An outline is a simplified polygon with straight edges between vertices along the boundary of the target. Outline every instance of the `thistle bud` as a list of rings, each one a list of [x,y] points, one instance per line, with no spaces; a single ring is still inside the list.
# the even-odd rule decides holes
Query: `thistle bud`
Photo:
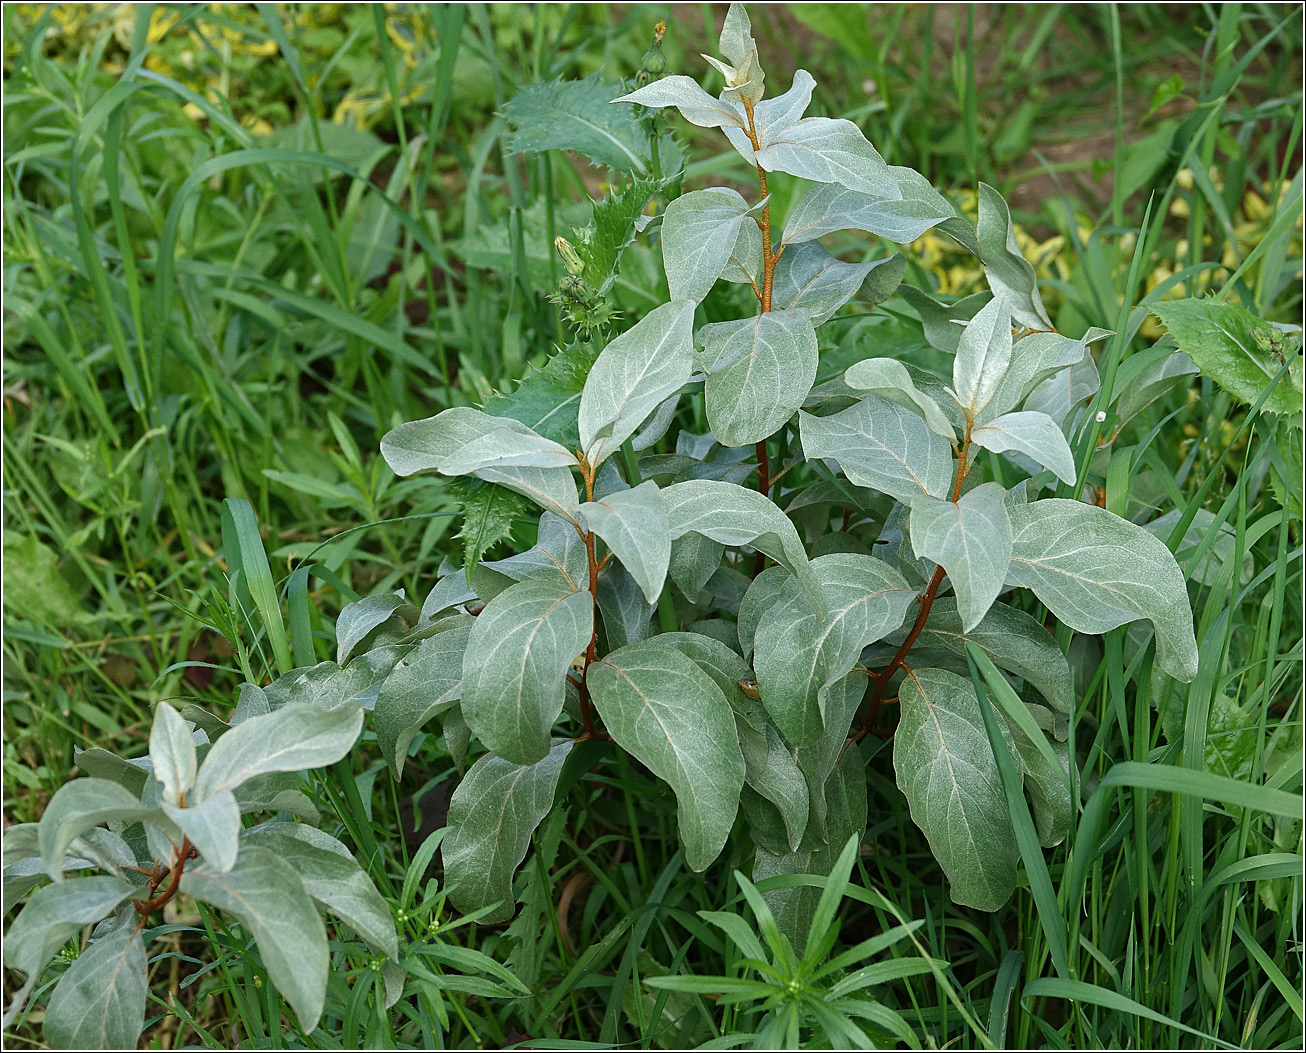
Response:
[[[560,236],[555,239],[554,244],[569,275],[577,277],[583,274],[585,266],[582,260],[572,245],[564,238]]]

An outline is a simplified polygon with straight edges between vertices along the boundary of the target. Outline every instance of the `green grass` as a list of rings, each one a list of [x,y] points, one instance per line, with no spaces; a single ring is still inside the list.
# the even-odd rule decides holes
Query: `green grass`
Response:
[[[239,682],[329,655],[333,614],[348,598],[401,587],[420,597],[454,541],[455,499],[437,482],[394,479],[375,450],[392,424],[485,398],[563,342],[548,245],[602,176],[563,154],[505,159],[494,112],[519,84],[560,76],[632,74],[663,10],[637,7],[618,24],[602,8],[474,6],[417,12],[418,47],[376,9],[324,29],[305,18],[184,8],[172,35],[147,50],[147,23],[82,28],[71,42],[34,33],[32,17],[5,7],[4,806],[6,821],[32,820],[73,769],[74,746],[142,753],[154,704],[184,698],[223,712]],[[1149,408],[1093,467],[1109,509],[1207,510],[1232,531],[1234,552],[1219,576],[1191,582],[1201,666],[1192,686],[1168,681],[1126,628],[1068,644],[1083,700],[1069,727],[1081,765],[1078,821],[1064,846],[1024,854],[1026,887],[997,915],[956,907],[894,784],[887,748],[870,758],[871,824],[839,914],[846,946],[911,921],[920,925],[884,954],[912,963],[875,991],[929,1047],[1300,1047],[1302,1032],[1301,736],[1302,692],[1301,434],[1234,402],[1205,377],[1193,389]],[[1044,291],[1060,328],[1115,328],[1101,363],[1105,391],[1148,338],[1147,304],[1176,289],[1223,291],[1270,320],[1301,321],[1301,11],[1288,4],[1201,8],[1048,6],[942,10],[818,5],[753,13],[769,68],[810,67],[826,87],[816,111],[854,117],[890,162],[917,166],[942,187],[998,186],[1035,240],[1063,239]],[[177,1044],[496,1045],[530,1039],[677,1048],[757,1025],[757,1017],[698,992],[644,986],[650,975],[728,975],[741,955],[698,911],[729,911],[754,924],[732,870],[751,867],[737,849],[700,877],[680,864],[672,801],[635,768],[582,776],[567,790],[565,819],[545,824],[519,881],[521,913],[509,929],[451,918],[427,873],[443,797],[458,775],[430,735],[396,787],[370,745],[314,786],[325,821],[357,848],[409,939],[422,993],[386,1013],[369,960],[339,948],[323,1032],[285,1036],[249,940],[192,904],[176,917],[155,966],[154,1038]],[[718,12],[678,7],[665,44],[671,73],[711,48]],[[181,63],[178,40],[199,20],[234,29],[234,47],[206,26],[212,97]],[[643,283],[657,261],[634,249],[614,294],[631,321],[660,300]],[[690,186],[748,175],[690,128]],[[363,133],[328,119],[357,87],[378,92],[375,126]],[[844,353],[891,334],[898,301],[847,326]],[[948,276],[921,248],[908,276],[923,287]],[[243,588],[219,555],[239,535]],[[31,1018],[6,1040],[33,1045],[40,1032]],[[495,969],[503,964],[536,993],[522,996]],[[1246,191],[1265,201],[1262,216],[1247,214]],[[224,498],[249,501],[224,520]],[[1206,552],[1180,558],[1194,574]]]

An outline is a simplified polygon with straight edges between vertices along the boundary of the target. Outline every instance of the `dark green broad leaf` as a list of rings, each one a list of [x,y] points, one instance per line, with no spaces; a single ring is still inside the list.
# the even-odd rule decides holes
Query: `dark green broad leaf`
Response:
[[[86,831],[111,821],[134,822],[161,814],[157,809],[145,804],[117,783],[95,778],[86,778],[67,783],[59,789],[46,807],[38,826],[38,837],[41,855],[46,873],[57,883],[63,881],[62,860],[73,840]]]
[[[239,848],[238,840],[241,828],[241,809],[231,789],[223,789],[208,796],[191,807],[174,806],[164,802],[161,806],[164,812],[199,852],[207,868],[218,874],[225,874],[234,866]]]
[[[888,170],[898,188],[898,193],[889,197],[852,189],[833,183],[813,188],[794,208],[787,220],[783,242],[788,245],[812,241],[832,232],[842,230],[863,230],[899,244],[908,244],[941,223],[957,217],[953,206],[919,174],[910,169],[890,166]]]
[[[135,1049],[143,1026],[148,983],[146,950],[139,930],[130,919],[89,944],[61,977],[46,1008],[43,1026],[44,1036],[51,1048],[76,1050],[101,1049],[110,1050]]]
[[[828,458],[835,460],[852,483],[881,491],[905,503],[922,494],[938,498],[948,497],[953,475],[952,449],[947,439],[935,434],[920,416],[906,408],[868,393],[850,408],[821,418],[805,412],[799,414],[800,434],[804,452],[809,459]]]
[[[1102,508],[1071,500],[1047,499],[1009,508],[1013,531],[1012,556],[1007,578],[1008,584],[1030,588],[1060,620],[1079,632],[1101,634],[1120,625],[1140,619],[1148,619],[1155,628],[1158,666],[1174,678],[1189,683],[1197,673],[1198,655],[1185,579],[1168,547],[1154,535]]]
[[[670,578],[691,603],[697,603],[702,589],[721,565],[724,545],[706,536],[694,533],[689,533],[672,540],[668,571]]]
[[[617,450],[666,399],[677,392],[688,381],[692,368],[692,327],[694,304],[688,299],[676,299],[653,310],[636,325],[609,343],[598,357],[586,380],[579,408],[579,439],[590,465],[596,467]]]
[[[747,319],[709,324],[701,328],[699,336],[704,345],[703,364],[707,375],[704,392],[708,420],[714,435],[723,446],[749,446],[769,437],[801,407],[815,381],[819,350],[812,321],[804,308],[768,311]]]
[[[894,763],[898,786],[907,798],[912,819],[925,835],[950,884],[953,902],[992,912],[1007,902],[1015,888],[1019,852],[996,762],[972,683],[954,674],[938,669],[917,669],[900,684],[900,721],[894,737]]]
[[[892,567],[873,557],[849,553],[836,553],[815,558],[810,562],[826,596],[829,616],[820,621],[810,609],[793,578],[786,579],[776,599],[760,617],[754,641],[754,662],[763,705],[785,737],[794,746],[809,746],[820,739],[825,729],[824,715],[827,690],[855,666],[863,648],[899,628],[916,593]]]
[[[1046,413],[1030,410],[1006,413],[973,430],[971,438],[977,445],[998,453],[1014,451],[1053,471],[1059,478],[1070,484],[1075,483],[1076,471],[1073,454],[1061,428],[1053,418]]]
[[[810,241],[788,248],[781,257],[775,268],[772,295],[772,311],[805,308],[813,326],[819,326],[859,292],[872,272],[884,271],[897,276],[885,282],[896,288],[905,268],[905,261],[899,256],[857,264],[843,262],[832,255],[818,242]]]
[[[270,979],[295,1012],[305,1033],[316,1028],[324,1003],[328,969],[328,947],[324,924],[294,867],[269,848],[253,844],[242,846],[235,866],[227,874],[215,874],[202,867],[187,870],[181,880],[181,892],[232,915],[253,936]]]
[[[298,875],[307,893],[319,906],[335,915],[357,932],[373,951],[397,961],[399,952],[395,926],[388,907],[370,879],[344,845],[334,837],[305,824],[270,822],[248,831],[242,836],[242,844],[265,847],[290,864]]]
[[[517,765],[492,754],[485,754],[470,768],[450,800],[448,830],[441,847],[450,899],[459,910],[468,913],[499,904],[483,918],[488,923],[504,921],[513,916],[512,876],[528,851],[532,833],[553,806],[557,781],[574,743],[566,739],[554,745],[539,762],[526,766]]]
[[[460,627],[439,633],[422,641],[399,662],[381,687],[376,703],[373,720],[379,747],[395,778],[400,776],[409,746],[417,732],[431,719],[452,707],[461,696],[463,661],[472,627]]]
[[[690,480],[672,485],[661,492],[667,508],[670,533],[673,541],[692,531],[726,546],[752,546],[788,568],[795,575],[810,606],[822,618],[825,612],[825,597],[808,560],[797,531],[781,510],[765,496],[740,486],[717,480]]]
[[[646,481],[631,489],[618,491],[580,507],[590,530],[599,536],[640,585],[649,604],[657,600],[665,580],[670,558],[671,543],[665,506],[659,488],[651,481]]]
[[[560,80],[523,85],[505,106],[502,112],[511,129],[504,141],[507,150],[513,153],[559,149],[579,153],[597,164],[638,176],[648,175],[650,146],[648,131],[629,105],[613,105],[620,88],[594,74],[579,80]]]
[[[694,660],[653,640],[617,650],[591,666],[587,676],[594,704],[612,738],[673,788],[678,802],[680,838],[689,868],[700,873],[720,854],[734,821],[744,777],[744,763],[738,741],[733,711],[717,684]]]
[[[561,712],[565,693],[564,678],[572,660],[586,649],[593,629],[592,598],[556,577],[534,577],[518,583],[495,597],[481,612],[471,630],[464,655],[461,699],[462,714],[470,728],[491,750],[514,763],[535,764],[549,753],[551,728]]]
[[[596,341],[579,341],[567,345],[509,390],[492,395],[484,404],[485,412],[497,417],[509,417],[519,421],[541,435],[573,450],[579,445],[577,418],[581,396],[587,376],[602,348]]]
[[[1069,748],[1066,742],[1047,742],[1056,762],[1055,768],[1042,751],[1022,731],[1012,728],[1012,736],[1025,773],[1024,788],[1030,803],[1036,830],[1041,845],[1046,848],[1054,847],[1064,841],[1075,818],[1074,805],[1070,790]]]
[[[978,625],[1005,585],[1012,544],[1012,530],[1006,506],[1006,492],[999,483],[985,483],[962,495],[956,502],[921,495],[911,500],[910,535],[915,555],[943,566],[956,594],[957,607],[966,632]]]
[[[979,187],[977,234],[981,260],[990,286],[996,296],[1003,296],[1008,300],[1011,314],[1021,325],[1033,330],[1047,331],[1054,329],[1041,300],[1034,269],[1021,253],[1008,207],[1001,195],[990,186],[980,182]]]
[[[210,749],[197,778],[192,800],[197,803],[223,790],[233,790],[255,777],[272,773],[293,772],[326,766],[340,760],[352,747],[362,729],[364,710],[357,705],[347,705],[334,709],[323,709],[309,703],[292,702],[265,716],[253,717],[232,728]]]
[[[852,121],[807,116],[774,132],[765,146],[755,154],[756,163],[768,171],[779,171],[821,183],[835,183],[854,191],[889,199],[902,198],[902,192],[883,159]]]
[[[994,603],[980,623],[967,633],[963,631],[955,597],[935,598],[925,625],[915,645],[922,649],[938,648],[964,658],[966,642],[974,644],[986,653],[996,665],[1021,677],[1040,692],[1057,711],[1064,714],[1071,712],[1076,702],[1074,687],[1069,664],[1050,633],[1032,616],[1001,603]]]
[[[1288,415],[1302,413],[1303,374],[1299,352],[1301,336],[1290,337],[1244,308],[1213,299],[1189,298],[1153,304],[1152,309],[1177,342],[1180,351],[1188,355],[1201,371],[1212,378],[1242,403],[1254,405],[1288,360],[1291,364],[1287,374],[1267,399],[1263,408],[1272,413]]]
[[[749,205],[737,191],[718,187],[689,192],[674,200],[667,206],[662,225],[662,252],[671,301],[688,300],[697,303],[704,298],[721,275],[731,257],[741,224],[747,220]]]

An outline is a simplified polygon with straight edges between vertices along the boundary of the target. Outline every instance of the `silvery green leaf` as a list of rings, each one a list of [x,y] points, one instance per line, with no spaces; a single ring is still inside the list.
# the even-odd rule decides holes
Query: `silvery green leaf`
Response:
[[[755,222],[742,222],[739,227],[735,242],[727,262],[720,275],[720,279],[739,284],[749,284],[760,289],[759,276],[762,266],[762,236],[759,228]]]
[[[224,789],[212,794],[193,806],[181,808],[164,802],[161,807],[165,813],[200,853],[206,868],[217,874],[225,874],[235,865],[239,845],[238,840],[241,828],[240,807],[231,789]]]
[[[282,678],[286,683],[287,701],[310,705],[320,709],[361,708],[368,711],[374,708],[375,700],[382,684],[397,663],[412,647],[408,644],[389,644],[374,648],[356,657],[342,668],[329,660],[302,670],[296,670]]]
[[[982,447],[998,453],[1014,451],[1024,454],[1042,466],[1050,469],[1065,482],[1073,484],[1076,477],[1076,468],[1071,450],[1061,429],[1048,414],[1031,410],[1005,413],[971,432],[972,441]]]
[[[821,183],[838,183],[852,190],[889,199],[899,199],[902,193],[882,158],[853,122],[841,119],[810,117],[803,118],[775,133],[767,144],[755,154],[757,163],[766,171],[779,171]]]
[[[266,715],[271,712],[271,706],[266,692],[257,685],[245,683],[239,686],[237,704],[231,716],[230,726],[234,726],[254,716]]]
[[[140,758],[125,759],[99,747],[86,750],[74,746],[74,764],[88,776],[105,779],[121,786],[138,798],[152,767],[148,755]]]
[[[455,705],[445,713],[441,729],[445,744],[456,769],[460,775],[466,772],[466,761],[471,738],[471,732],[462,714],[461,705]]]
[[[594,704],[613,740],[670,785],[677,796],[679,833],[688,866],[697,873],[703,871],[721,852],[733,824],[744,779],[744,763],[738,742],[734,714],[719,687],[693,660],[652,640],[617,650],[590,666],[587,678]]]
[[[1132,419],[1150,404],[1178,387],[1192,383],[1192,377],[1198,373],[1198,368],[1190,357],[1182,352],[1171,352],[1162,348],[1129,357],[1119,368],[1113,393],[1113,403],[1122,424]],[[1161,357],[1152,357],[1159,350]]]
[[[642,451],[653,446],[666,435],[674,419],[681,394],[676,393],[663,401],[635,435],[631,438],[631,447],[636,451]],[[613,463],[609,461],[604,464]]]
[[[677,453],[699,461],[704,460],[716,445],[716,440],[710,431],[700,435],[686,431],[681,431],[676,438]]]
[[[688,381],[692,367],[692,327],[694,302],[679,298],[657,308],[605,347],[593,365],[584,386],[579,411],[579,430],[581,445],[592,467],[599,465],[629,438],[659,405]]]
[[[814,328],[806,309],[768,311],[747,319],[704,326],[699,334],[705,345],[703,360],[708,374],[704,387],[707,416],[714,435],[723,446],[748,446],[769,437],[797,411],[809,393],[816,376],[818,349]]]
[[[1080,361],[1061,370],[1034,386],[1025,400],[1025,410],[1047,414],[1064,429],[1074,407],[1092,397],[1100,389],[1100,379],[1092,354],[1086,351]]]
[[[501,560],[484,562],[477,567],[474,576],[479,576],[481,571],[490,571],[513,581],[521,581],[536,577],[552,577],[573,590],[588,588],[588,558],[585,546],[574,526],[557,516],[546,512],[540,519],[536,545],[527,551]],[[488,602],[494,596],[484,592],[481,597]]]
[[[990,303],[980,309],[965,327],[958,344],[953,371],[953,387],[958,403],[970,420],[975,420],[996,394],[1010,365],[1012,354],[1011,311],[1005,296],[998,292]]]
[[[648,639],[654,605],[646,599],[641,587],[622,564],[614,561],[600,572],[597,582],[597,603],[603,622],[608,648],[616,648]]]
[[[1227,522],[1221,525],[1218,534],[1199,564],[1191,566],[1191,558],[1208,533],[1213,529],[1216,516],[1206,509],[1198,509],[1194,518],[1180,542],[1175,558],[1185,566],[1188,578],[1204,586],[1217,586],[1226,567],[1235,557],[1237,538],[1236,532]],[[1183,514],[1180,508],[1172,510],[1144,526],[1146,530],[1165,542]],[[1239,585],[1248,585],[1255,572],[1254,560],[1250,551],[1244,550],[1236,578]]]
[[[741,128],[743,122],[734,107],[713,97],[688,76],[672,75],[653,82],[635,91],[614,99],[613,103],[633,103],[652,108],[674,107],[692,124],[703,127]]]
[[[827,598],[828,617],[819,622],[806,603],[793,578],[787,578],[776,600],[761,615],[754,638],[754,663],[763,704],[785,738],[796,747],[815,743],[823,734],[826,696],[831,686],[855,666],[863,648],[898,628],[916,594],[902,577],[887,564],[872,557],[848,552],[815,557],[810,563]]]
[[[515,764],[535,764],[550,751],[550,732],[562,709],[565,675],[572,660],[586,649],[592,632],[592,598],[554,578],[530,578],[509,588],[489,602],[473,624],[464,655],[461,708],[469,727],[491,750]]]
[[[653,482],[647,481],[632,489],[612,494],[602,499],[582,505],[581,510],[590,530],[599,536],[640,585],[649,603],[654,603],[659,595],[666,577],[671,547],[666,511],[659,489]]]
[[[956,431],[936,400],[919,390],[906,366],[898,360],[887,358],[869,358],[856,363],[845,372],[844,380],[850,388],[869,391],[881,398],[912,410],[924,419],[931,431],[944,438],[951,444],[956,445]]]
[[[476,594],[467,588],[465,576],[461,573],[452,573],[441,578],[431,590],[423,604],[421,611],[421,622],[425,623],[445,611],[476,599]]]
[[[383,456],[396,475],[407,476],[423,470],[444,471],[445,463],[453,461],[457,470],[445,474],[469,474],[482,467],[521,464],[548,467],[575,463],[575,459],[564,447],[543,438],[526,425],[508,417],[497,417],[469,407],[454,407],[429,418],[402,424],[385,435],[380,443]],[[458,464],[467,449],[480,450],[475,463]]]
[[[31,981],[38,976],[61,946],[83,926],[97,922],[111,914],[120,903],[141,891],[119,878],[107,876],[91,876],[59,884],[48,885],[38,889],[24,906],[5,935],[3,947],[5,966],[25,973]]]
[[[401,596],[389,592],[364,598],[346,605],[341,611],[336,623],[337,647],[337,663],[344,665],[358,646],[374,629],[390,620],[398,609],[407,605],[407,601]]]
[[[1033,330],[1050,330],[1055,329],[1046,313],[1038,288],[1034,269],[1020,251],[1007,204],[996,190],[981,182],[979,186],[977,235],[981,258],[989,284],[995,296],[1004,297],[1009,301],[1011,315],[1022,325]]]
[[[893,182],[895,193],[865,192],[830,181],[809,191],[792,210],[786,222],[783,243],[787,246],[810,241],[839,230],[863,230],[899,244],[910,243],[940,223],[956,215],[952,205],[912,170],[890,166],[887,170]],[[911,173],[915,178],[906,177],[902,173]]]
[[[361,707],[352,705],[323,709],[309,703],[291,702],[266,716],[254,717],[231,729],[211,748],[200,769],[191,801],[200,802],[224,789],[234,789],[253,777],[276,772],[293,772],[326,766],[340,760],[352,747],[362,729],[365,714]]]
[[[953,902],[992,912],[1007,902],[1015,889],[1019,852],[995,758],[971,682],[940,669],[918,669],[904,679],[899,689],[900,721],[894,737],[893,756],[898,786],[907,798],[912,819],[923,832],[948,879]]]
[[[43,1036],[52,1049],[109,1050],[135,1049],[143,1027],[148,983],[146,950],[139,929],[129,924],[114,929],[91,942],[63,974],[50,997],[43,1022]]]
[[[214,874],[204,867],[187,869],[181,880],[181,892],[234,916],[254,938],[271,981],[297,1015],[305,1034],[316,1028],[324,1003],[328,968],[328,947],[324,925],[293,866],[266,847],[243,844],[234,867],[226,874]]]
[[[1024,788],[1029,799],[1037,833],[1041,845],[1046,848],[1054,847],[1064,841],[1075,818],[1074,804],[1069,787],[1069,751],[1066,742],[1048,742],[1059,768],[1054,768],[1046,756],[1023,732],[1013,731],[1016,750],[1025,772]]]
[[[947,440],[933,432],[922,418],[910,410],[869,394],[846,410],[822,418],[800,412],[800,436],[806,457],[834,459],[851,482],[883,492],[907,504],[918,494],[940,497],[948,495],[953,475],[953,453]]]
[[[471,627],[461,627],[437,634],[422,641],[399,661],[382,685],[376,702],[373,721],[379,747],[396,780],[400,776],[410,743],[418,731],[431,719],[455,705],[461,694],[463,658],[471,631]]]
[[[689,602],[697,604],[700,591],[720,566],[725,546],[707,536],[695,533],[689,533],[672,540],[668,571],[670,577]]]
[[[802,842],[809,819],[809,790],[805,779],[790,749],[784,742],[778,730],[768,723],[764,729],[763,750],[745,750],[745,783],[770,807],[765,809],[754,806],[754,812],[772,811],[779,818],[784,835],[782,849],[795,852]]]
[[[1061,622],[1082,633],[1102,634],[1119,625],[1146,618],[1156,631],[1157,665],[1176,680],[1191,682],[1197,671],[1197,652],[1191,611],[1184,577],[1166,545],[1144,529],[1103,509],[1072,500],[1047,499],[1009,509],[1013,530],[1013,550],[1006,583],[1030,588]]]
[[[992,297],[988,292],[977,293],[947,304],[940,303],[911,285],[900,286],[900,295],[915,309],[921,320],[926,341],[930,346],[953,355],[957,352],[964,326],[958,323],[969,322],[981,308],[991,301]]]
[[[730,547],[752,546],[788,568],[797,578],[809,605],[823,618],[825,611],[825,596],[808,561],[797,531],[781,510],[765,496],[737,485],[709,480],[694,480],[675,484],[662,491],[667,510],[670,533],[673,540],[693,531]]]
[[[730,103],[756,105],[762,97],[764,93],[765,74],[760,65],[756,51],[752,51],[737,65],[725,63],[705,54],[701,56],[723,75],[726,85],[720,96],[722,100]]]
[[[1037,332],[1026,335],[1013,344],[1011,361],[1004,380],[980,418],[981,423],[1015,408],[1038,388],[1049,388],[1047,381],[1062,374],[1067,368],[1081,366],[1091,370],[1096,385],[1096,371],[1087,345],[1112,334],[1105,330],[1091,327],[1082,338],[1074,339],[1052,332]],[[1040,408],[1027,402],[1025,409]],[[1060,417],[1050,413],[1059,422],[1066,414]]]
[[[191,730],[183,719],[169,703],[161,702],[157,706],[149,743],[149,751],[154,775],[163,785],[164,799],[170,803],[179,803],[181,795],[189,791],[194,781],[197,769],[197,755]]]
[[[765,611],[777,601],[783,590],[784,582],[793,576],[783,565],[766,569],[754,579],[743,598],[737,618],[737,629],[740,649],[746,659],[753,655],[756,630]]]
[[[552,807],[558,779],[573,743],[565,739],[552,746],[539,761],[528,766],[517,765],[488,753],[474,763],[450,798],[447,833],[441,848],[451,903],[465,913],[499,904],[482,919],[489,924],[510,919],[515,911],[511,878],[529,850],[532,833]]]
[[[474,473],[477,478],[497,484],[524,496],[542,508],[572,522],[577,519],[579,502],[575,480],[569,469],[508,466],[496,466],[481,469]]]
[[[868,678],[864,672],[856,669],[832,683],[826,697],[826,727],[820,737],[810,745],[795,750],[796,761],[807,782],[810,801],[809,825],[804,840],[804,847],[817,847],[825,843],[837,843],[853,831],[844,829],[839,811],[839,801],[830,794],[831,788],[841,795],[843,788],[831,785],[831,780],[845,754],[856,754],[859,762],[861,758],[855,747],[850,748],[847,741],[851,725],[866,694]]]
[[[845,303],[857,294],[871,272],[887,264],[891,267],[902,267],[903,261],[897,257],[860,264],[844,263],[832,255],[819,243],[813,241],[794,246],[785,251],[775,268],[772,295],[772,311],[781,311],[800,308],[807,309],[813,326],[819,326],[830,317]]]
[[[996,665],[1021,677],[1040,692],[1059,713],[1067,714],[1072,711],[1077,700],[1068,662],[1050,633],[1032,616],[1001,603],[994,603],[980,623],[968,632],[964,632],[955,597],[937,597],[932,605],[927,623],[916,641],[921,649],[939,648],[964,658],[966,642],[972,643],[984,651]]]
[[[775,98],[763,100],[753,108],[753,128],[762,147],[767,146],[801,118],[809,103],[815,86],[815,81],[807,71],[800,69],[795,72],[790,90]],[[741,126],[737,128],[725,128],[725,134],[735,148],[750,164],[755,163],[755,153],[746,130],[748,126],[746,113],[741,104],[735,104],[741,118]]]
[[[737,66],[742,64],[750,53],[756,52],[757,47],[752,35],[751,22],[743,3],[733,2],[729,5],[719,40],[719,50],[731,63]]]
[[[135,822],[158,813],[156,809],[144,803],[118,784],[99,778],[76,779],[61,787],[47,805],[38,825],[38,839],[45,871],[56,884],[63,881],[61,864],[70,844],[84,832],[109,821]]]
[[[307,893],[319,906],[342,920],[360,936],[373,951],[397,960],[399,956],[397,936],[390,910],[373,883],[344,845],[330,835],[304,824],[271,822],[246,832],[242,839],[242,845],[256,845],[266,848],[291,865]]]
[[[724,187],[689,192],[674,200],[666,207],[662,226],[662,253],[672,301],[684,300],[701,301],[721,275],[732,255],[740,226],[744,222],[749,206],[738,192]]]
[[[1004,586],[1012,544],[1012,533],[1005,500],[1005,491],[998,483],[985,483],[964,494],[955,503],[921,495],[911,501],[910,534],[914,553],[944,567],[957,597],[957,608],[962,618],[964,632],[978,625]]]

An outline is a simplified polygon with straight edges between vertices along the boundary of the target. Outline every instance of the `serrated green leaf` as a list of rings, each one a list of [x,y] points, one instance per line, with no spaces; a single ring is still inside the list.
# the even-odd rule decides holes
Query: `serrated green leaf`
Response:
[[[734,714],[716,682],[691,659],[653,639],[612,652],[589,668],[587,679],[595,706],[613,739],[672,787],[677,797],[679,833],[688,866],[697,873],[705,869],[721,852],[734,821],[744,777],[744,763],[737,739]]]
[[[91,942],[61,977],[46,1008],[43,1026],[44,1037],[52,1049],[90,1050],[134,1049],[143,1027],[148,984],[146,951],[139,929],[126,923]]]
[[[578,80],[561,80],[523,85],[505,106],[503,112],[511,130],[505,139],[506,148],[512,153],[561,149],[579,153],[596,163],[635,175],[647,175],[649,160],[649,138],[645,125],[637,118],[629,105],[611,105],[621,88],[594,75]]]
[[[933,852],[948,878],[952,901],[986,911],[998,910],[1014,893],[1019,853],[999,773],[972,683],[954,674],[939,669],[917,669],[900,684],[900,721],[894,737],[893,756],[898,785],[907,798],[912,819],[925,834]]]
[[[594,203],[592,225],[586,239],[578,241],[574,249],[585,263],[584,278],[598,294],[604,294],[614,281],[622,252],[632,242],[636,232],[635,222],[655,194],[663,187],[664,183],[656,180],[634,179],[627,186]]]
[[[590,370],[602,348],[597,343],[585,341],[569,344],[550,358],[509,391],[492,395],[484,404],[484,411],[495,416],[516,419],[541,435],[572,449],[580,445],[577,421],[581,393]]]
[[[475,567],[489,550],[499,543],[510,538],[514,522],[529,507],[526,499],[515,492],[478,479],[457,479],[451,488],[455,494],[462,490],[461,501],[463,523],[458,535],[464,542],[464,563],[469,568]]]
[[[493,754],[485,754],[469,770],[450,799],[448,830],[441,847],[450,899],[464,913],[500,905],[484,916],[488,924],[511,919],[515,909],[511,890],[512,876],[529,849],[531,834],[552,807],[558,779],[574,743],[566,739],[552,746],[541,760],[527,766],[516,765]]]

